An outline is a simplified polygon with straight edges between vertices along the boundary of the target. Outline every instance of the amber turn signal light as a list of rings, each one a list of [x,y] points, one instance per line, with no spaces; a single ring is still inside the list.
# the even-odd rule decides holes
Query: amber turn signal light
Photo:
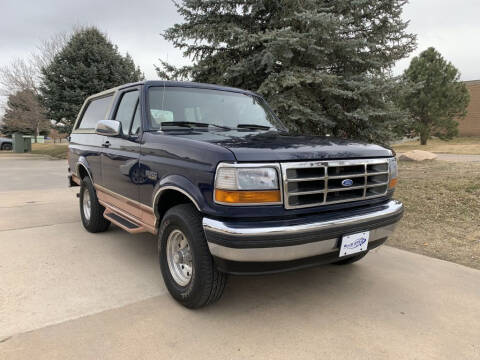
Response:
[[[389,188],[394,188],[397,184],[397,178],[392,178],[389,183]]]
[[[216,189],[215,192],[215,198],[216,202],[223,203],[236,203],[241,204],[243,203],[247,204],[256,203],[276,203],[281,201],[280,190],[252,191],[236,191]]]

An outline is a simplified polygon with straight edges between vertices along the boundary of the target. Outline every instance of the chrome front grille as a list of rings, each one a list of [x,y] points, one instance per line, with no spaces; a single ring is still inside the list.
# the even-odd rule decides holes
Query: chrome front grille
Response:
[[[362,160],[343,160],[282,163],[281,167],[282,171],[285,208],[289,209],[310,207],[338,203],[355,201],[373,198],[386,195],[389,181],[388,159],[364,159]]]

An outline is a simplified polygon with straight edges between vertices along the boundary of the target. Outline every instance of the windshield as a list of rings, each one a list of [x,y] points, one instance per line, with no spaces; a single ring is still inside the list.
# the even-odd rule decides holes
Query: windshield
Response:
[[[226,131],[231,129],[266,130],[275,130],[284,128],[270,110],[261,98],[240,93],[226,91],[195,88],[169,87],[151,87],[148,92],[150,128],[154,130],[183,127],[196,127],[209,128]]]

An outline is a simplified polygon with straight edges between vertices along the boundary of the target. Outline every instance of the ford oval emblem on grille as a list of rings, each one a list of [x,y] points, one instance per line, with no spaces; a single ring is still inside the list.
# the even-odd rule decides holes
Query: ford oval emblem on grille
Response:
[[[351,179],[345,179],[343,180],[342,180],[341,184],[343,185],[341,186],[348,187],[349,187],[353,185],[353,180]]]

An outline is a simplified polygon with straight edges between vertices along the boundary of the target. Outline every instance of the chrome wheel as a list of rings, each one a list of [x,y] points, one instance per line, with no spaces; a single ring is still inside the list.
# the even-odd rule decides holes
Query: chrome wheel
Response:
[[[191,280],[193,271],[192,258],[190,247],[188,240],[181,230],[176,229],[169,234],[166,246],[166,253],[168,266],[171,274],[176,283],[181,286],[186,286]]]
[[[83,213],[86,220],[89,221],[91,216],[91,198],[89,192],[90,191],[86,188],[85,187],[83,194],[83,200],[82,204],[83,208]]]

